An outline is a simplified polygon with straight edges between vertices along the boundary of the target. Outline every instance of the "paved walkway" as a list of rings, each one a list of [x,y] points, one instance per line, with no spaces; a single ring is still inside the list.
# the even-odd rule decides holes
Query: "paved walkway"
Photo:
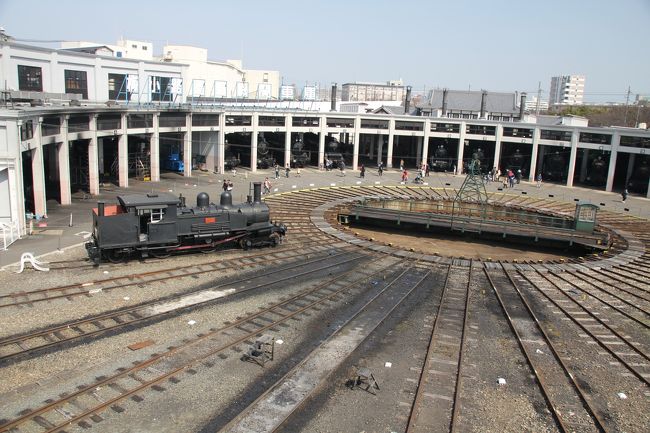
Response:
[[[347,171],[344,176],[338,171],[329,172],[302,168],[300,177],[296,177],[296,170],[292,170],[288,179],[282,171],[280,179],[274,179],[273,169],[261,170],[254,174],[246,169],[239,169],[236,174],[230,173],[220,175],[195,171],[193,177],[188,178],[172,173],[163,173],[161,182],[153,183],[129,179],[130,187],[126,189],[111,185],[101,188],[100,197],[84,198],[84,194],[73,194],[73,204],[63,207],[53,201],[48,201],[48,218],[40,222],[34,221],[34,233],[12,244],[7,251],[0,251],[0,268],[18,261],[24,252],[30,252],[37,256],[46,255],[46,261],[56,261],[57,253],[83,243],[90,232],[92,223],[91,209],[96,206],[97,200],[114,201],[116,196],[123,193],[146,192],[170,192],[186,196],[188,206],[194,206],[198,192],[207,192],[212,202],[218,203],[224,179],[229,179],[234,183],[233,202],[244,202],[249,192],[250,182],[264,180],[267,175],[272,182],[272,192],[283,192],[310,187],[352,185],[400,185],[401,173],[397,170],[386,170],[381,178],[375,170],[366,170],[366,178],[360,179],[359,172]],[[650,199],[631,196],[622,204],[620,194],[593,190],[579,187],[570,188],[544,182],[539,190],[534,183],[523,182],[512,189],[504,189],[509,193],[520,195],[523,191],[528,195],[572,202],[576,199],[589,201],[600,206],[604,209],[650,219]],[[465,177],[443,173],[432,173],[424,181],[431,187],[459,188]],[[487,187],[488,193],[502,187],[501,183],[489,183]]]

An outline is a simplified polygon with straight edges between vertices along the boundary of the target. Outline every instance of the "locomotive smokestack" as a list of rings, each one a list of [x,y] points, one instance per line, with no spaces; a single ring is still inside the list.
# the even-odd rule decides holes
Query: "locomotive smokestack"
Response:
[[[181,209],[186,207],[186,198],[180,194],[179,197],[179,201]]]
[[[406,90],[405,104],[404,108],[405,114],[408,114],[409,113],[411,97],[411,93],[412,87],[407,85]]]
[[[446,89],[443,89],[442,111],[442,117],[446,117],[447,115],[447,103],[448,93],[448,89],[444,88]]]
[[[524,113],[526,102],[527,95],[526,92],[522,92],[521,97],[520,104],[519,117],[519,121],[523,121]]]
[[[105,212],[105,203],[101,201],[99,202],[98,203],[98,216],[104,216]]]
[[[332,112],[336,111],[336,102],[337,88],[337,84],[335,83],[332,84],[331,93],[331,110]]]
[[[483,90],[482,92],[481,99],[480,114],[479,118],[482,119],[484,119],[486,114],[486,109],[485,111],[487,95],[487,91]]]
[[[253,185],[253,189],[254,193],[253,198],[253,203],[261,203],[261,182],[254,182]]]

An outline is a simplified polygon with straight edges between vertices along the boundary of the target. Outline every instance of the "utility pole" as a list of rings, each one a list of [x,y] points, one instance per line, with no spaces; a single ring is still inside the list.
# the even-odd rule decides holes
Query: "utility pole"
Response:
[[[539,115],[540,107],[541,91],[542,93],[541,85],[541,81],[539,81],[538,84],[538,89],[536,105],[536,109],[535,111],[536,115]]]
[[[627,117],[629,104],[629,100],[631,92],[630,86],[628,86],[627,94],[626,99],[626,105],[624,119],[624,125],[622,126],[627,126]]]

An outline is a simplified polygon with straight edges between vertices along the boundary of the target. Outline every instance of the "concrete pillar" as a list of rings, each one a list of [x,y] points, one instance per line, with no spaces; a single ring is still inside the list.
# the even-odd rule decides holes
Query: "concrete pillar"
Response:
[[[421,164],[425,164],[428,159],[428,151],[430,138],[431,124],[430,120],[426,120],[424,124],[424,135],[422,141],[422,147]]]
[[[150,174],[152,182],[156,182],[160,181],[160,142],[159,125],[160,113],[153,113],[153,132],[150,139]]]
[[[358,170],[359,151],[360,131],[361,120],[360,116],[356,116],[354,122],[354,136],[353,151],[352,170]]]
[[[588,166],[588,161],[589,149],[582,149],[583,153],[583,157],[581,161],[581,164],[579,176],[579,182],[584,183],[586,179]]]
[[[388,144],[387,153],[386,168],[392,168],[393,164],[392,157],[393,159],[393,151],[395,131],[395,120],[390,118],[389,123],[389,129]]]
[[[257,158],[258,135],[258,124],[259,114],[252,114],[252,125],[251,150],[251,160],[250,162],[251,170],[253,173],[257,172],[257,162],[258,156]]]
[[[461,121],[459,132],[459,138],[457,158],[456,170],[454,174],[462,174],[463,168],[464,149],[465,145],[466,129],[466,123]]]
[[[64,115],[62,122],[62,130],[63,142],[58,144],[57,151],[60,189],[61,205],[68,205],[72,203],[71,198],[71,184],[70,175],[69,152],[68,123],[69,115]]]
[[[35,211],[36,215],[47,215],[45,188],[44,162],[43,157],[42,132],[42,125],[43,119],[39,117],[38,122],[37,130],[34,137],[35,148],[31,150],[32,162],[32,176]]]
[[[192,156],[193,152],[192,139],[192,113],[186,113],[186,131],[183,135],[183,152],[184,172],[184,176],[188,177],[192,176]]]
[[[225,112],[222,112],[219,116],[219,127],[217,145],[217,162],[215,170],[218,174],[224,174],[225,168],[224,169],[225,163]]]
[[[378,135],[377,138],[378,143],[377,158],[377,165],[379,165],[379,163],[383,161],[383,146],[384,144],[383,135]]]
[[[620,145],[620,133],[615,131],[612,137],[611,152],[609,161],[608,172],[605,191],[611,192],[613,187],[614,177],[615,172],[618,149]]]
[[[567,180],[566,187],[573,187],[573,180],[575,173],[575,166],[576,162],[578,145],[579,135],[579,131],[573,130],[571,137],[571,149],[569,163]]]
[[[92,195],[99,195],[99,164],[98,149],[97,126],[97,114],[91,114],[90,117],[89,126],[91,134],[91,138],[88,145],[88,171],[89,193]]]
[[[539,149],[539,143],[541,130],[538,127],[533,130],[532,146],[532,150],[530,162],[529,181],[533,182],[536,178],[538,166],[537,168],[537,157]],[[541,172],[541,167],[539,169]]]
[[[118,134],[118,182],[120,187],[127,188],[129,187],[128,180],[128,137],[127,118],[126,114],[122,114],[121,119],[121,133]]]
[[[321,116],[319,119],[320,132],[319,133],[319,142],[318,159],[318,163],[319,167],[324,167],[325,141],[325,134],[326,136],[325,130],[326,120],[325,116]]]
[[[285,116],[285,122],[287,122],[285,125],[285,131],[286,129],[285,137],[284,160],[284,165],[291,162],[291,154],[292,136],[291,132],[292,126],[292,116],[288,115],[289,116]]]
[[[496,126],[495,145],[495,150],[494,154],[493,167],[498,167],[500,162],[501,146],[502,139],[503,135],[503,125],[499,124]]]

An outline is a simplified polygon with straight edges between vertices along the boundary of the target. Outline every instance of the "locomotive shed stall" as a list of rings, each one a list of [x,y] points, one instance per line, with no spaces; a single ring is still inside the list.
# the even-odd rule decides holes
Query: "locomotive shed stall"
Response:
[[[615,198],[545,185],[542,192],[526,183],[507,193],[488,185],[489,200],[504,206],[536,209],[557,216],[573,216],[576,197],[607,204],[599,214],[599,222],[621,236],[610,250],[601,254],[514,263],[512,258],[491,262],[463,259],[460,248],[437,254],[411,251],[395,243],[358,235],[336,222],[336,210],[372,196],[415,203],[448,199],[460,183],[456,176],[432,174],[429,186],[399,185],[397,173],[388,169],[381,180],[370,172],[366,181],[305,168],[301,177],[273,182],[282,192],[264,197],[273,219],[288,224],[286,241],[278,247],[251,251],[223,249],[211,255],[191,254],[162,259],[132,260],[126,264],[23,274],[4,273],[0,293],[29,292],[35,288],[87,282],[122,275],[137,285],[0,310],[13,326],[3,329],[2,338],[151,301],[162,301],[176,294],[214,290],[215,285],[241,280],[231,288],[238,288],[254,277],[271,281],[285,274],[269,273],[295,263],[292,274],[305,274],[269,286],[181,310],[147,324],[122,329],[0,365],[3,373],[0,420],[15,420],[26,407],[36,411],[45,401],[96,383],[98,378],[149,360],[202,334],[207,337],[181,353],[132,374],[143,382],[221,344],[207,334],[324,282],[333,297],[283,322],[268,322],[281,317],[268,313],[240,327],[254,331],[261,325],[273,325],[264,332],[284,341],[275,345],[275,358],[263,367],[240,359],[255,337],[197,362],[161,382],[144,389],[64,428],[68,431],[226,431],[245,424],[254,400],[264,401],[289,372],[301,378],[300,364],[329,355],[316,349],[322,344],[341,344],[365,318],[354,314],[362,309],[378,315],[375,329],[367,322],[368,335],[338,363],[327,364],[327,375],[278,426],[278,431],[406,431],[410,420],[414,420],[414,431],[439,431],[452,422],[451,401],[459,408],[453,424],[460,431],[560,431],[574,419],[556,418],[568,408],[585,424],[584,431],[598,431],[589,407],[604,421],[604,431],[644,431],[648,423],[647,385],[636,375],[646,375],[642,353],[647,355],[648,289],[647,220],[612,211]],[[139,383],[119,380],[97,386],[96,396],[61,406],[61,412],[43,413],[41,422],[64,422],[87,408]],[[169,272],[173,268],[229,259],[242,261],[220,270],[153,283],[140,275],[148,271]],[[345,386],[357,374],[357,367],[369,367],[380,385],[375,395]],[[553,360],[551,347],[559,346],[568,368],[588,395],[586,406],[570,380],[549,375],[562,367]],[[192,199],[202,188],[214,196],[223,176],[214,176],[211,184],[203,177],[200,185],[173,189]],[[255,264],[245,269],[247,255],[283,253],[285,264]],[[244,178],[237,173],[234,197],[245,197],[248,183],[271,174],[271,170]],[[539,325],[529,315],[504,275],[513,277],[536,314]],[[47,256],[50,261],[72,260],[83,263],[84,251],[74,247],[61,255]],[[138,183],[113,195],[151,191],[151,183]],[[321,298],[314,296],[286,307],[293,312]],[[553,328],[547,343],[542,334],[523,334],[538,327]],[[433,428],[422,415],[429,410],[441,415]],[[363,288],[345,286],[370,274]],[[420,379],[444,381],[433,391]],[[126,347],[149,340],[153,343],[136,351]],[[462,354],[459,375],[453,369],[456,355]],[[47,431],[47,427],[31,422],[30,431]],[[602,326],[598,319],[616,327],[612,330],[589,327]],[[467,312],[466,322],[448,320]],[[549,390],[566,389],[563,399]],[[648,206],[633,198],[628,206]],[[332,265],[312,275],[304,272]],[[173,179],[159,190],[172,189]],[[513,323],[499,303],[500,296]],[[468,289],[467,306],[461,296]]]

